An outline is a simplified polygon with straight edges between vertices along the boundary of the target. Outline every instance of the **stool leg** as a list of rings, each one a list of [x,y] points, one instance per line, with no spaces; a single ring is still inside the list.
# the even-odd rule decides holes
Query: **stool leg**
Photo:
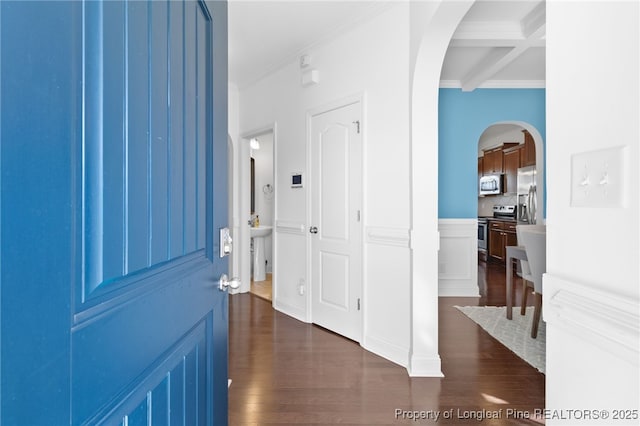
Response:
[[[539,324],[541,317],[542,299],[542,295],[538,293],[534,293],[535,299],[533,322],[532,324],[531,335],[532,338],[536,338],[537,336]]]
[[[521,308],[521,315],[525,315],[526,313],[526,309],[528,292],[528,288],[527,281],[523,279],[522,289]]]

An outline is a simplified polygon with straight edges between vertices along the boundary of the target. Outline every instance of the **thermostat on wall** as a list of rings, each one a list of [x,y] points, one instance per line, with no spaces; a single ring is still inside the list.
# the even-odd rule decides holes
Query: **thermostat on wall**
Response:
[[[297,173],[292,173],[291,178],[291,187],[294,188],[302,188],[303,186],[303,174],[299,172],[295,172]]]

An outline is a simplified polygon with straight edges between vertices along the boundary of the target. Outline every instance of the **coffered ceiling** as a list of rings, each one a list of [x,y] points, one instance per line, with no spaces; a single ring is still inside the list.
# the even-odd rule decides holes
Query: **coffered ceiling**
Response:
[[[263,0],[257,1],[229,0],[229,79],[241,88],[254,82],[285,65],[317,45],[336,37],[389,8],[399,5],[399,1],[312,1],[300,0],[278,1]],[[460,87],[466,91],[481,87],[544,87],[545,73],[545,0],[477,0],[466,15],[453,36],[443,64],[441,79],[441,87]]]

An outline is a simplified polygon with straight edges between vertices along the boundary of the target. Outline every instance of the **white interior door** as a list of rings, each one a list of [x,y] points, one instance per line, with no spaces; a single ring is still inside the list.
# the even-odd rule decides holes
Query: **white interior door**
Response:
[[[312,116],[310,121],[311,147],[311,221],[310,225],[311,239],[311,265],[312,317],[313,322],[356,341],[360,341],[362,332],[361,317],[362,271],[361,265],[362,253],[361,207],[362,201],[362,139],[360,130],[361,118],[361,105],[359,101]]]

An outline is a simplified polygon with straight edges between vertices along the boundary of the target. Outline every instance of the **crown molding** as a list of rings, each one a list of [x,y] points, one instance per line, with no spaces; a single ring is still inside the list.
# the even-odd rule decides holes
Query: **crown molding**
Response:
[[[489,80],[477,87],[480,89],[487,89],[489,88],[494,89],[498,88],[505,89],[542,89],[546,88],[546,80]],[[441,80],[439,87],[442,88],[449,88],[460,89],[462,88],[462,84],[460,80]]]

